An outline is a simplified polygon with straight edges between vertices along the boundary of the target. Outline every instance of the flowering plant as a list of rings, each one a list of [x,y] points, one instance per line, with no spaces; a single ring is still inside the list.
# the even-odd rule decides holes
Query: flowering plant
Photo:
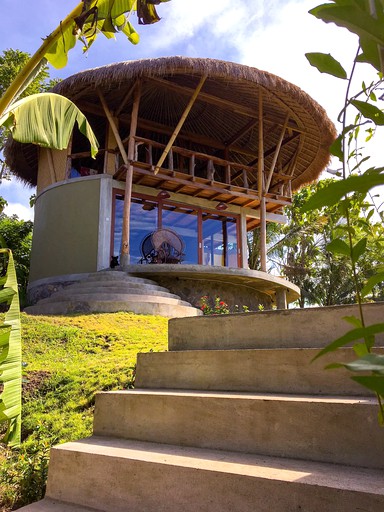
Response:
[[[229,305],[218,296],[214,299],[214,303],[212,307],[212,302],[208,296],[204,296],[200,298],[201,303],[200,307],[204,315],[212,315],[225,314],[229,314]]]

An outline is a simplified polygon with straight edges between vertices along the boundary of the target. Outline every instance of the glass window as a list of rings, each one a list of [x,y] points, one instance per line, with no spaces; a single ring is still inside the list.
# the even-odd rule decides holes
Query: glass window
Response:
[[[169,228],[176,232],[182,239],[185,244],[184,255],[182,259],[182,263],[189,264],[198,264],[198,212],[190,208],[182,206],[166,205],[164,204],[162,208],[162,228]]]
[[[237,224],[235,218],[218,214],[203,212],[202,216],[203,230],[203,265],[233,267],[238,268],[238,263]]]
[[[159,228],[171,229],[180,236],[185,245],[183,257],[181,263],[186,264],[196,264],[200,262],[204,265],[233,267],[238,268],[238,241],[237,218],[219,213],[203,211],[185,205],[165,204],[156,198],[144,198],[132,197],[130,227],[130,260],[132,264],[143,263],[145,258],[153,248],[149,237],[152,232]],[[113,256],[120,256],[121,249],[124,198],[123,194],[116,194],[115,199],[115,216],[114,223]],[[159,222],[159,207],[161,218]],[[202,232],[202,239],[198,240]]]
[[[155,201],[132,197],[131,205],[130,228],[130,260],[132,264],[139,263],[144,255],[142,252],[142,243],[148,234],[152,233],[158,226],[158,203]],[[113,256],[119,256],[121,249],[123,214],[124,196],[120,195],[116,195],[115,206],[114,242]]]

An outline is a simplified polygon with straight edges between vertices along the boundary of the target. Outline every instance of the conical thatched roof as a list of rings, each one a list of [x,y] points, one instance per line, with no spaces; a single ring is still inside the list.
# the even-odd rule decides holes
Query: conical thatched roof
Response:
[[[203,74],[208,76],[198,100],[189,115],[180,135],[192,133],[193,150],[205,152],[208,143],[200,140],[212,141],[214,149],[227,148],[231,151],[230,160],[246,165],[256,158],[258,153],[258,129],[257,125],[259,93],[260,87],[263,91],[264,105],[264,147],[266,168],[273,157],[286,117],[289,112],[288,141],[281,149],[280,156],[282,166],[296,157],[296,165],[292,185],[294,190],[316,179],[329,161],[329,147],[335,137],[335,128],[323,109],[307,94],[298,87],[270,73],[246,66],[217,60],[179,57],[162,58],[123,62],[81,72],[66,79],[55,87],[54,91],[70,98],[84,111],[103,116],[96,89],[100,88],[112,112],[120,111],[119,116],[127,122],[132,108],[132,96],[127,100],[127,94],[138,78],[142,78],[142,93],[139,116],[145,130],[152,124],[165,134],[164,127],[175,128],[188,100]],[[36,185],[38,149],[30,144],[20,144],[11,140],[6,147],[5,153],[8,165],[19,178],[31,184]],[[251,127],[244,132],[246,124]],[[237,141],[231,146],[233,140]]]

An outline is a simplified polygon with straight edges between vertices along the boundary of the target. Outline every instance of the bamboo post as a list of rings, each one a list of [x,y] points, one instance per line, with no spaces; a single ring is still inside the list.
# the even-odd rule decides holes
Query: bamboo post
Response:
[[[47,149],[48,157],[48,162],[50,174],[50,176],[52,184],[57,182],[56,174],[55,169],[52,151],[52,149]]]
[[[207,164],[207,179],[211,181],[215,180],[214,179],[214,174],[215,170],[214,165],[212,160],[210,159]]]
[[[124,164],[127,165],[129,163],[127,154],[118,131],[116,124],[107,104],[103,95],[100,89],[97,89],[97,92],[104,111],[114,135],[120,151]]]
[[[130,217],[131,203],[132,187],[133,167],[132,162],[135,150],[135,138],[137,126],[139,108],[141,92],[141,83],[138,83],[134,96],[134,99],[131,116],[130,132],[128,148],[128,156],[129,164],[127,169],[123,216],[122,239],[122,243],[120,261],[120,266],[124,269],[129,265],[130,261]]]
[[[231,182],[231,168],[230,164],[227,164],[225,170],[225,182],[228,184],[232,183]]]
[[[195,156],[196,155],[192,154],[189,161],[189,174],[192,176],[194,176],[195,166]]]
[[[174,165],[173,152],[171,148],[168,155],[168,166],[169,170],[173,171],[174,169]]]
[[[288,113],[285,120],[276,149],[274,155],[270,170],[268,175],[267,182],[265,186],[265,191],[268,192],[277,160],[281,147],[286,129],[288,125],[290,115]]]
[[[246,169],[243,169],[242,174],[243,172],[243,184],[244,188],[249,188],[247,172]]]
[[[200,91],[203,86],[205,81],[206,81],[207,75],[203,75],[199,82],[199,83],[190,100],[178,123],[171,137],[160,158],[155,167],[154,174],[157,174],[164,161],[168,154],[172,146],[184,123]]]
[[[258,145],[258,189],[260,200],[260,253],[261,271],[265,272],[267,271],[266,256],[266,207],[263,184],[264,162],[264,149],[263,126],[263,95],[261,87],[259,90],[259,119],[258,128],[259,132]]]
[[[152,146],[150,143],[147,148],[147,162],[151,167],[153,164],[153,159]]]

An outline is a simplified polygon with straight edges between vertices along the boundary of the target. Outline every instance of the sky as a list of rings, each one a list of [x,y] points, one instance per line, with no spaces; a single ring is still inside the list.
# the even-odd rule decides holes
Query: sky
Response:
[[[325,108],[330,118],[337,124],[337,116],[344,100],[346,82],[320,73],[309,65],[304,54],[310,52],[330,53],[344,65],[348,71],[357,48],[357,39],[347,31],[322,22],[308,14],[308,10],[322,2],[309,0],[173,0],[156,7],[162,20],[154,25],[137,27],[141,42],[135,46],[129,43],[123,35],[119,34],[114,42],[100,35],[87,54],[83,54],[81,42],[70,52],[68,66],[60,70],[51,69],[51,78],[64,78],[82,70],[120,61],[178,55],[222,59],[252,66],[275,74],[297,85],[308,93]],[[77,0],[54,2],[50,0],[0,0],[0,12],[3,26],[8,28],[0,32],[0,52],[9,48],[18,49],[32,53],[37,50],[42,41],[77,4]],[[10,203],[4,213],[17,214],[20,218],[33,219],[33,211],[29,206],[29,198],[35,191],[13,180],[0,183],[0,194]]]

